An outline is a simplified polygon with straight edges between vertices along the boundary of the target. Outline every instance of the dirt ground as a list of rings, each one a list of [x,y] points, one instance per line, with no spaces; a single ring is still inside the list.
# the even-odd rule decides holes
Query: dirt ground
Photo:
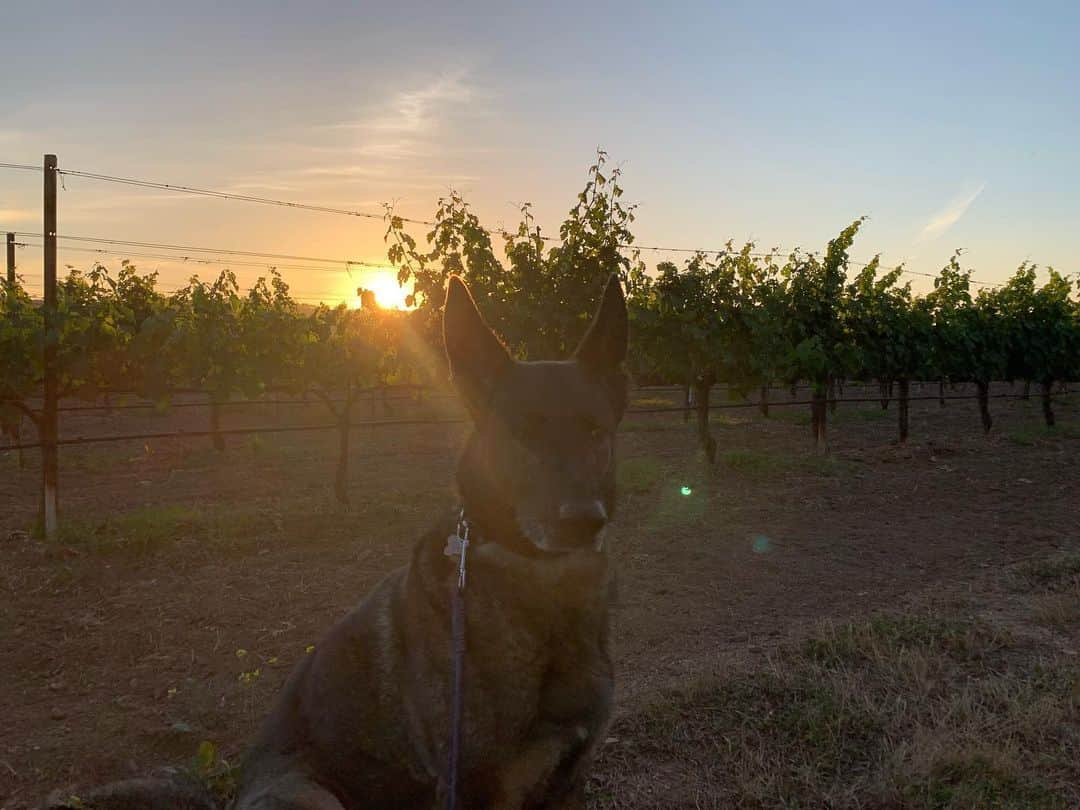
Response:
[[[191,759],[200,741],[211,740],[225,760],[235,761],[294,662],[385,573],[405,561],[414,537],[454,502],[453,465],[464,427],[359,428],[354,435],[348,510],[330,498],[335,442],[330,433],[284,433],[260,438],[231,436],[226,453],[215,453],[205,438],[64,447],[61,456],[62,542],[47,547],[27,536],[35,510],[40,469],[33,450],[21,470],[14,453],[0,455],[0,808],[32,807],[54,788],[66,791]],[[931,588],[962,588],[996,568],[1080,545],[1080,395],[1057,403],[1059,427],[1043,429],[1038,401],[994,400],[995,429],[984,437],[973,401],[914,401],[910,442],[896,446],[895,403],[886,411],[871,403],[841,405],[830,427],[831,452],[825,457],[811,448],[807,407],[777,409],[765,420],[754,410],[720,411],[713,418],[721,456],[711,470],[699,459],[691,426],[674,414],[629,416],[620,437],[620,508],[611,549],[620,578],[614,629],[620,712],[628,712],[662,689],[766,658],[778,646],[803,637],[823,618],[841,619],[917,603]],[[201,408],[162,414],[126,411],[103,414],[64,413],[62,436],[203,428]],[[270,415],[239,408],[227,415],[230,426],[271,419],[291,425],[328,421],[316,407],[272,407]],[[450,412],[442,401],[394,405],[394,415]],[[661,395],[640,390],[636,405],[659,405]],[[373,403],[369,415],[383,417],[382,404]]]

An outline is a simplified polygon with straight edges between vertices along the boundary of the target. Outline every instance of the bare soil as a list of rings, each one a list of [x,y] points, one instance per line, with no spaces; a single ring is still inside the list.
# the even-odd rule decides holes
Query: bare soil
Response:
[[[415,537],[454,503],[453,468],[463,426],[359,428],[354,435],[348,510],[330,497],[337,439],[329,431],[231,438],[224,454],[212,451],[206,438],[63,447],[61,461],[62,542],[46,545],[30,538],[41,470],[33,450],[21,470],[14,453],[0,455],[0,808],[34,807],[52,789],[70,790],[191,759],[200,741],[211,740],[226,760],[235,761],[295,661],[386,572],[404,562]],[[929,591],[969,588],[1001,567],[1080,547],[1080,413],[1075,396],[1057,403],[1058,429],[1043,430],[1038,401],[993,400],[995,428],[984,437],[974,401],[912,402],[910,442],[897,446],[895,402],[883,413],[877,404],[842,405],[829,426],[831,453],[813,450],[806,407],[774,409],[770,420],[751,410],[720,411],[714,418],[720,458],[710,470],[698,456],[692,424],[673,414],[629,416],[620,439],[620,508],[611,549],[621,578],[614,627],[621,713],[634,712],[662,690],[764,661],[780,646],[806,637],[822,619],[844,619],[921,603]],[[64,413],[64,436],[205,428],[206,413],[193,407],[167,412]],[[226,424],[310,424],[330,420],[316,406],[236,407]],[[393,404],[393,416],[454,413],[444,400]],[[640,390],[635,402],[654,406],[662,395]],[[357,417],[385,416],[380,402]]]

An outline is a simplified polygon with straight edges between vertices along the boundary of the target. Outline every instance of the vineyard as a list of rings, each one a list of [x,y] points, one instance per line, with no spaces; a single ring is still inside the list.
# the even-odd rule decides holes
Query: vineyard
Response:
[[[58,284],[52,309],[33,299],[13,272],[0,289],[0,427],[8,442],[0,451],[20,451],[89,438],[27,438],[26,424],[42,433],[46,358],[50,351],[55,400],[80,399],[86,407],[169,407],[178,393],[201,392],[209,415],[205,430],[218,450],[223,449],[222,410],[237,402],[285,397],[322,402],[326,420],[313,428],[336,430],[340,441],[334,492],[343,503],[355,404],[372,390],[405,386],[440,387],[445,379],[437,315],[447,277],[455,272],[467,278],[489,321],[519,357],[564,357],[583,332],[602,284],[615,271],[627,286],[633,332],[630,372],[642,384],[676,384],[684,387],[683,409],[694,409],[699,443],[708,461],[715,461],[717,446],[710,429],[710,413],[718,408],[710,393],[720,383],[736,401],[752,396],[767,416],[771,390],[809,384],[812,440],[826,448],[828,407],[855,384],[878,386],[883,408],[896,396],[899,442],[907,441],[912,381],[935,381],[941,406],[947,402],[946,385],[972,384],[984,432],[992,428],[989,385],[1002,380],[1038,386],[1045,423],[1055,425],[1054,398],[1067,395],[1066,382],[1080,377],[1080,310],[1075,281],[1050,268],[1040,286],[1034,265],[1025,262],[1005,284],[993,287],[974,281],[955,253],[924,295],[914,295],[902,267],[882,268],[878,257],[859,265],[849,255],[864,219],[845,227],[820,253],[795,251],[784,257],[749,244],[690,254],[681,267],[668,261],[647,269],[633,238],[634,207],[624,203],[619,173],[601,152],[556,239],[543,236],[526,204],[517,230],[497,232],[503,248],[457,194],[441,201],[422,245],[407,230],[413,222],[386,211],[386,240],[409,310],[382,309],[370,291],[358,290],[359,308],[299,303],[276,268],[245,291],[228,268],[209,281],[195,276],[173,293],[158,290],[156,272],[143,273],[126,258],[114,271],[97,261],[85,272],[73,268]]]
[[[603,748],[590,790],[590,807],[735,806],[1075,806],[1077,802],[1080,566],[1075,495],[1080,473],[1080,279],[1026,262],[1002,285],[985,283],[957,251],[917,294],[908,271],[855,249],[865,219],[854,220],[819,251],[777,251],[751,244],[687,251],[679,262],[645,260],[664,249],[637,245],[620,173],[601,153],[561,227],[548,236],[525,204],[516,229],[486,228],[462,196],[449,194],[429,221],[377,214],[407,308],[382,308],[370,289],[357,289],[358,306],[324,304],[292,292],[300,270],[278,263],[253,285],[242,286],[227,254],[213,275],[169,286],[136,255],[147,246],[67,272],[46,297],[12,269],[0,288],[0,550],[0,658],[12,662],[0,751],[0,808],[28,808],[51,789],[82,787],[180,762],[225,792],[243,747],[290,670],[332,621],[409,554],[410,539],[457,502],[450,482],[468,421],[447,381],[439,312],[448,275],[464,275],[486,319],[519,358],[565,357],[584,332],[606,278],[618,272],[626,289],[631,321],[631,399],[619,441],[620,510],[612,553],[621,581],[614,629],[620,712]],[[43,501],[50,480],[62,508],[49,542]],[[8,255],[48,242],[45,235],[14,233]]]

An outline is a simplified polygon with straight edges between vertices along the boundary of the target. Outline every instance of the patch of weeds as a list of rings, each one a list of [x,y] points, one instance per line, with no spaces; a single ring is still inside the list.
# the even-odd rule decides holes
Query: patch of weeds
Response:
[[[1027,562],[1018,566],[1011,572],[1010,583],[1014,590],[1023,591],[1062,592],[1080,587],[1080,552],[1067,551]]]
[[[443,488],[406,491],[387,488],[375,493],[354,494],[350,507],[344,507],[329,498],[295,496],[289,501],[264,500],[241,503],[167,504],[141,507],[96,518],[71,519],[62,524],[60,541],[99,554],[142,554],[176,542],[214,548],[215,553],[247,553],[271,544],[278,547],[293,545],[317,546],[356,540],[358,525],[375,525],[390,530],[407,525],[421,513],[427,513],[432,505],[452,502],[452,496]]]
[[[97,555],[147,553],[162,546],[184,540],[234,551],[247,551],[268,540],[286,542],[292,537],[339,537],[348,535],[348,518],[343,514],[310,508],[286,510],[271,505],[255,503],[238,506],[167,504],[141,507],[97,519],[66,520],[61,526],[59,539],[62,543],[86,549]],[[389,518],[392,505],[383,504],[382,515]]]
[[[833,666],[883,661],[900,656],[912,650],[935,654],[946,654],[967,660],[1003,648],[1009,640],[981,624],[931,615],[900,615],[878,614],[865,621],[837,625],[827,622],[819,626],[817,634],[803,645],[802,654],[811,660]]]
[[[1080,625],[1080,587],[1075,587],[1070,591],[1043,595],[1035,598],[1032,605],[1033,615],[1036,621],[1042,624],[1061,630]]]
[[[905,798],[921,806],[935,808],[1029,808],[1033,810],[1054,810],[1067,807],[1064,799],[1039,782],[1028,777],[1001,751],[986,747],[946,755],[933,766],[927,778],[906,787],[904,791]]]
[[[173,540],[186,531],[196,531],[206,523],[205,513],[199,508],[182,504],[166,504],[135,508],[126,512],[110,515],[102,520],[78,519],[64,521],[60,526],[58,540],[64,544],[86,548],[96,553],[109,553],[127,550],[141,552],[167,541]]]
[[[1029,561],[1019,566],[1010,575],[1010,584],[1014,591],[1030,593],[1032,615],[1038,623],[1058,630],[1066,630],[1080,625],[1080,552],[1062,552],[1042,559]]]
[[[612,743],[602,748],[589,792],[595,806],[822,807],[1010,807],[1065,808],[1080,775],[1080,762],[1074,756],[1080,725],[1080,669],[1069,658],[1036,656],[980,621],[927,613],[912,615],[879,615],[865,621],[822,626],[807,643],[784,649],[765,666],[662,694],[651,704],[619,719],[611,729]]]
[[[222,757],[216,746],[211,741],[203,741],[199,745],[195,755],[189,763],[187,769],[189,775],[204,786],[225,806],[235,797],[240,766],[231,763]]]

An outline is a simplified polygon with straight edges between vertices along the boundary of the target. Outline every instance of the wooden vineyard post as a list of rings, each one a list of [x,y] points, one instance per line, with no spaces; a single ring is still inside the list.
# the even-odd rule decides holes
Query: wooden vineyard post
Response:
[[[811,424],[815,448],[826,453],[829,451],[827,439],[827,415],[828,393],[830,382],[827,380],[823,382],[814,381],[812,385]]]
[[[9,232],[6,235],[6,278],[10,289],[14,290],[15,278],[15,233]],[[22,448],[17,451],[18,465],[20,469],[25,469],[25,461],[24,452]],[[21,432],[18,424],[16,426],[12,437],[17,441]]]
[[[989,382],[982,380],[976,380],[978,405],[984,433],[989,433],[992,427],[992,419],[990,414],[988,405],[989,395]]]
[[[43,460],[42,523],[45,539],[54,540],[57,533],[58,509],[58,387],[57,362],[58,325],[56,317],[57,307],[57,156],[44,155],[43,218],[44,330],[44,391],[42,416],[40,425]]]
[[[1044,380],[1041,385],[1041,401],[1044,418],[1047,427],[1055,427],[1055,417],[1052,406],[1052,388],[1053,384],[1052,380]]]
[[[900,443],[906,443],[909,433],[909,380],[902,377],[899,382],[898,413],[898,425],[899,439]]]
[[[699,377],[694,384],[694,397],[697,415],[697,429],[699,441],[707,463],[711,465],[716,462],[717,445],[715,440],[711,435],[709,428],[710,395],[714,380],[710,377]]]

